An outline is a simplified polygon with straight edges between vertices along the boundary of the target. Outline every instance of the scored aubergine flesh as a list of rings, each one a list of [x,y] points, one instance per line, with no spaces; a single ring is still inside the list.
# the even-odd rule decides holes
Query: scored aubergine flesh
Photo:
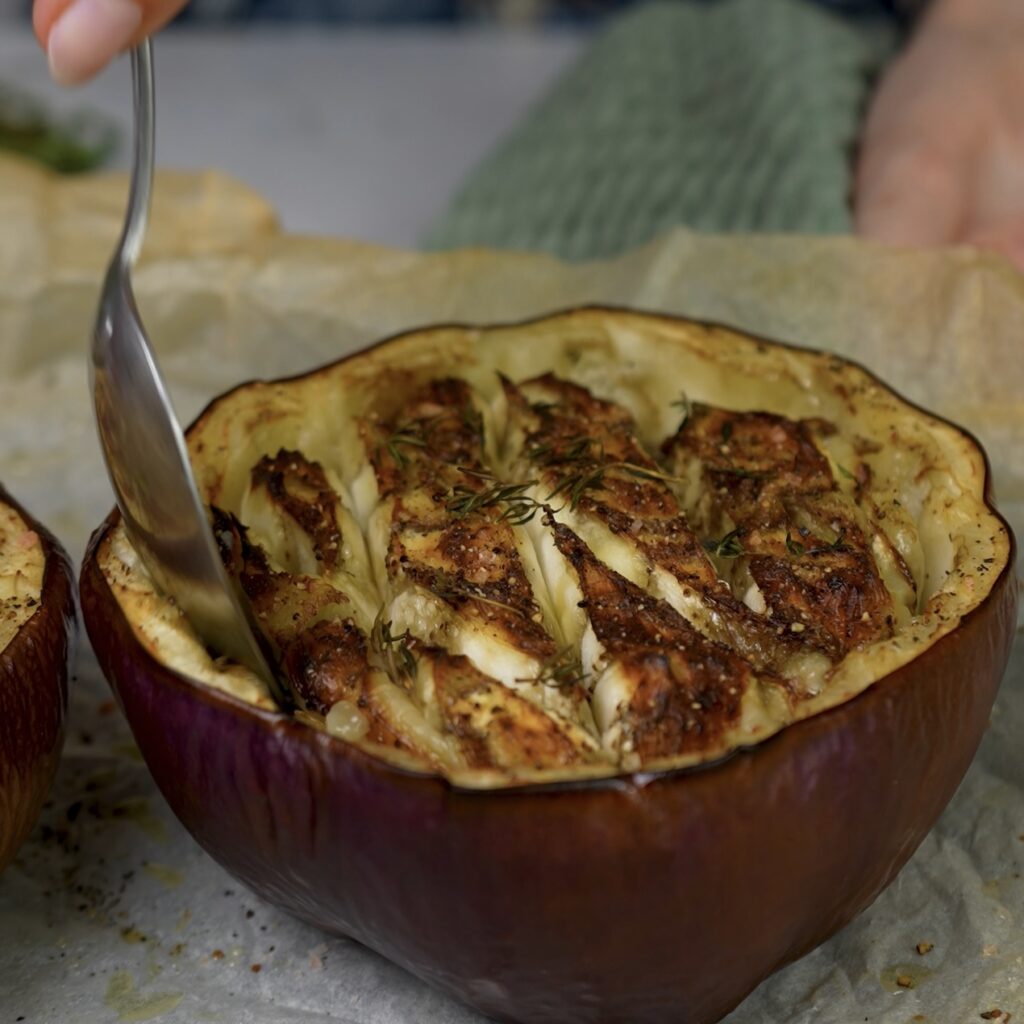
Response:
[[[821,442],[835,431],[829,423],[682,403],[681,424],[656,454],[642,444],[629,410],[551,373],[521,382],[501,379],[506,424],[501,436],[488,436],[489,410],[467,382],[449,377],[421,387],[393,418],[364,417],[359,424],[372,509],[360,516],[352,492],[319,463],[284,448],[253,465],[239,516],[214,508],[215,531],[225,564],[248,599],[272,661],[294,696],[301,718],[387,758],[435,772],[492,771],[506,778],[572,767],[633,769],[717,750],[729,733],[766,734],[800,702],[820,692],[835,665],[856,648],[887,638],[915,612],[914,576],[858,499],[867,466],[835,467]]]

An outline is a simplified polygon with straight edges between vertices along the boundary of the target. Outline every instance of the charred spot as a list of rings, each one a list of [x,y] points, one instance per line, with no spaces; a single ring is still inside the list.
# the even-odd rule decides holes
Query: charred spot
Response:
[[[233,513],[223,510],[216,506],[210,506],[211,524],[218,551],[225,566],[229,573],[237,577],[251,576],[256,577],[270,572],[267,556],[263,549],[250,541],[247,527],[242,524]]]
[[[892,633],[891,598],[875,569],[873,561],[867,552],[846,551],[793,562],[770,556],[753,556],[750,561],[750,572],[773,611],[773,620],[790,630],[794,624],[800,628],[800,642],[821,650],[833,659],[839,658],[856,645],[887,637]]]
[[[813,432],[821,432],[820,421],[798,421],[768,412],[735,412],[694,402],[690,415],[674,437],[665,443],[667,451],[681,450],[702,461],[710,486],[736,496],[739,500],[751,500],[772,487],[785,489],[788,494],[809,493],[831,489],[834,485],[828,461],[814,443]]]
[[[722,656],[708,659],[696,657],[689,651],[640,649],[623,658],[619,669],[626,673],[634,684],[626,721],[635,750],[643,760],[697,752],[714,744],[722,734],[738,723],[743,695],[750,682],[749,668],[740,659],[725,652]]]
[[[337,564],[341,547],[341,534],[336,512],[337,496],[328,482],[323,468],[319,463],[307,460],[300,452],[280,448],[276,456],[264,456],[251,471],[252,487],[265,487],[273,503],[294,520],[311,539],[317,560],[332,568]]]
[[[461,752],[470,767],[516,769],[529,768],[540,769],[566,766],[589,760],[586,752],[581,750],[557,720],[501,683],[483,674],[466,657],[451,655],[439,650],[430,650],[429,655],[433,665],[435,685],[446,732],[457,738]]]
[[[551,424],[556,424],[561,420],[587,421],[596,428],[629,430],[632,425],[632,418],[628,411],[615,403],[597,398],[584,386],[568,381],[550,372],[521,382],[519,389],[529,397],[532,410]],[[537,395],[537,402],[531,399]]]
[[[351,619],[339,621],[321,621],[299,635],[283,649],[281,661],[282,671],[304,707],[323,714],[341,700],[365,703],[364,692],[370,670],[365,638]]]

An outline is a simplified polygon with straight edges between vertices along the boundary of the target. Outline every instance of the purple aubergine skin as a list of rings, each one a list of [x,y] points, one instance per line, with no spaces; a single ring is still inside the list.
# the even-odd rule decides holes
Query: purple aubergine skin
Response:
[[[770,973],[818,945],[871,903],[917,848],[959,785],[982,738],[1008,657],[1016,620],[1016,585],[1012,556],[988,597],[949,634],[908,664],[833,710],[788,727],[772,739],[708,767],[662,774],[491,792],[464,791],[440,779],[404,772],[317,730],[194,683],[159,663],[139,644],[95,560],[98,544],[117,521],[113,514],[93,537],[80,580],[83,612],[99,660],[125,712],[146,763],[177,816],[209,854],[259,895],[330,932],[355,938],[422,978],[500,1020],[539,1024],[593,1022],[710,1024],[722,1017]]]
[[[1,487],[0,502],[14,508],[40,539],[45,557],[44,572],[39,605],[0,654],[0,871],[9,863],[37,820],[51,786],[62,750],[67,702],[67,683],[73,649],[75,622],[73,573],[68,557],[56,539],[19,506]]]

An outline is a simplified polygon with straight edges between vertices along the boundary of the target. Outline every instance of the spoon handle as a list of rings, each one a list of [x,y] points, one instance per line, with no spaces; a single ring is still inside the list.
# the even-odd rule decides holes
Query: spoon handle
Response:
[[[154,168],[155,110],[152,46],[148,38],[131,52],[133,91],[134,138],[130,191],[124,228],[118,245],[121,267],[133,266],[141,250],[147,224],[151,197]]]

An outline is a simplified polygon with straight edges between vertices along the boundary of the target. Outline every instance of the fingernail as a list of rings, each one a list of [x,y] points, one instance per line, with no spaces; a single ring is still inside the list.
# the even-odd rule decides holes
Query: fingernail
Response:
[[[74,85],[85,81],[97,73],[114,57],[128,46],[141,24],[143,11],[134,0],[75,0],[52,26],[48,42],[48,56],[51,75],[61,85]]]

